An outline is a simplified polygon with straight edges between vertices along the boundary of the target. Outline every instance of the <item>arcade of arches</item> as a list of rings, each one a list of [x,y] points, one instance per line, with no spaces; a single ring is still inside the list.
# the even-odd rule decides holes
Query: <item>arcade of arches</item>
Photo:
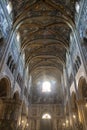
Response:
[[[0,0],[0,130],[87,130],[87,0]]]

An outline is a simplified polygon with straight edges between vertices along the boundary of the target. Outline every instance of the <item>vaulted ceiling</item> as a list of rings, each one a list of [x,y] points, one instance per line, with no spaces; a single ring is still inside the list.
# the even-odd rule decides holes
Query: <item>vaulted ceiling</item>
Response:
[[[29,64],[29,71],[32,76],[33,82],[33,86],[35,86],[36,82],[37,81],[41,79],[42,76],[43,78],[45,74],[45,76],[55,78],[55,81],[59,79],[59,83],[60,81],[59,75],[61,76],[63,70],[63,66],[66,62],[66,52],[68,49],[70,45],[70,35],[71,29],[74,24],[75,6],[75,4],[76,0],[13,0],[12,2],[13,6],[14,22],[14,26],[18,26],[19,27],[18,30],[20,34],[21,38],[21,46],[24,51],[25,51],[26,63]]]

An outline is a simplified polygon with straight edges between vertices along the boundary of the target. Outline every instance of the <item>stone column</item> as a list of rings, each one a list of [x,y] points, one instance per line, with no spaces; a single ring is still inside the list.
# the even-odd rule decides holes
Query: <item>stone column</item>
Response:
[[[79,96],[78,89],[76,82],[75,75],[76,77],[75,73],[74,64],[72,58],[73,58],[70,52],[69,54],[70,63],[71,67],[71,70],[73,78],[74,85],[76,93],[76,97],[78,100]]]
[[[33,130],[31,128],[31,119],[29,119],[29,130]]]
[[[71,106],[70,95],[70,88],[68,75],[67,68],[64,68],[64,71],[66,79],[66,85],[68,86],[66,86],[68,98],[68,102],[69,114],[69,119],[70,123],[69,121],[69,128],[70,126],[72,130],[75,128],[73,128],[72,119],[72,106],[71,108],[72,104]]]
[[[21,87],[20,85],[21,89],[21,99],[24,100],[24,96],[25,84],[25,79],[26,69],[26,65],[23,69],[23,83]],[[27,97],[27,96],[26,95],[26,97]]]
[[[31,130],[36,130],[36,120],[35,119],[31,119]]]
[[[64,79],[65,81],[64,76],[64,72],[61,77],[61,84],[63,95],[63,105],[65,105],[64,102],[66,101],[64,101],[66,97],[65,96],[65,84]]]
[[[40,130],[40,119],[37,119],[36,122],[36,130]]]
[[[54,117],[53,122],[53,130],[57,130],[57,121]]]

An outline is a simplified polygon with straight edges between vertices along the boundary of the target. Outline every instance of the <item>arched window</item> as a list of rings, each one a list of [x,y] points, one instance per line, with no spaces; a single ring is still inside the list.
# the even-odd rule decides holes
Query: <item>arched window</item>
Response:
[[[9,1],[7,5],[7,10],[9,14],[12,12],[12,3]]]
[[[25,84],[27,88],[28,75],[28,65],[26,69],[25,80]]]
[[[25,64],[25,53],[23,51],[22,57],[23,61],[22,59],[23,63],[23,67]]]
[[[13,74],[16,67],[16,65],[14,63],[11,70]]]
[[[77,68],[76,63],[74,63],[75,75],[77,72]]]
[[[44,83],[43,81],[42,88],[42,92],[51,92],[51,86],[50,82],[46,81]]]
[[[12,60],[12,56],[11,55],[8,57],[7,64],[9,67]]]
[[[20,39],[20,34],[21,33],[17,32],[17,40],[19,43]]]
[[[77,56],[74,64],[75,72],[76,73],[77,73],[79,68],[81,64],[81,61],[79,56]]]
[[[76,60],[77,72],[79,68],[79,64],[77,58]]]
[[[12,67],[14,63],[14,60],[12,60],[9,67],[12,72]]]
[[[77,1],[75,7],[76,8],[76,12],[79,13],[80,7],[79,3]]]
[[[45,113],[42,117],[42,119],[51,119],[51,115],[47,113]]]
[[[16,45],[20,53],[21,46],[20,39],[20,33],[18,32],[16,32],[16,36],[17,44]]]
[[[77,60],[80,68],[81,62],[80,57],[78,56],[77,55]]]

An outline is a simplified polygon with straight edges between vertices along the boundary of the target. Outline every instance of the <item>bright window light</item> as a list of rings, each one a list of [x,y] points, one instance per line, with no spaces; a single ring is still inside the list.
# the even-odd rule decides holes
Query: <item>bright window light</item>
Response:
[[[80,7],[78,2],[77,1],[75,7],[76,5],[76,9],[77,13],[79,13]]]
[[[19,43],[20,39],[20,33],[18,31],[17,36],[17,40]]]
[[[51,119],[51,116],[50,115],[46,113],[46,115],[45,113],[42,117],[42,119]]]
[[[10,14],[12,10],[12,5],[10,1],[7,6],[8,13]]]
[[[23,53],[22,55],[24,62],[25,60],[25,53]]]
[[[42,92],[51,92],[51,86],[50,82],[46,81],[44,83],[43,81],[42,88]]]

